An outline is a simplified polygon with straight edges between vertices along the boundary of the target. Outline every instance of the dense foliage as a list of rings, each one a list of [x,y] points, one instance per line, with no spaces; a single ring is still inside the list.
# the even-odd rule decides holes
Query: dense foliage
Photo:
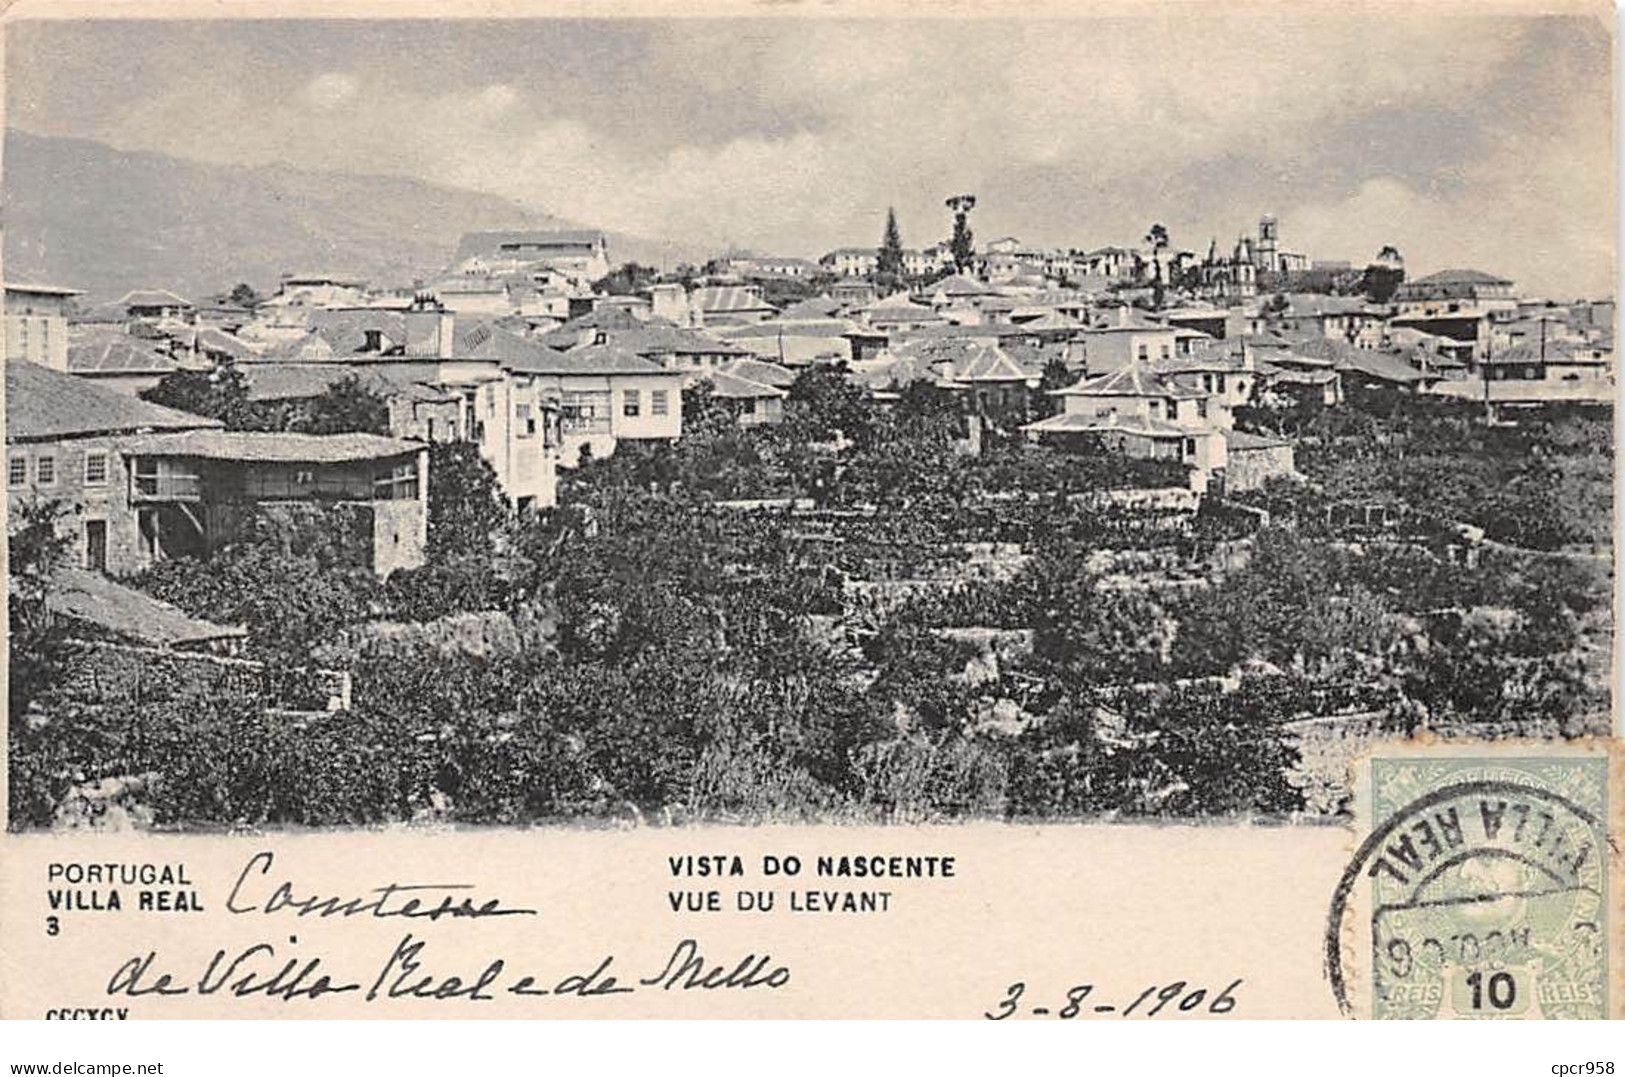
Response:
[[[1486,506],[1408,463],[1413,455],[1483,455],[1488,474],[1598,466],[1585,425],[1508,434],[1329,418],[1298,451],[1320,486],[1270,491],[1270,516],[1213,504],[1192,516],[1137,493],[1185,486],[1183,469],[1106,454],[1070,455],[1014,443],[966,454],[964,417],[951,401],[922,390],[883,410],[833,372],[817,370],[797,381],[782,426],[745,428],[701,388],[685,398],[685,436],[675,444],[625,444],[564,478],[560,508],[529,518],[510,512],[474,451],[437,448],[432,472],[430,564],[381,582],[340,557],[341,518],[226,548],[206,563],[169,562],[138,584],[197,615],[250,627],[250,655],[287,670],[338,663],[354,675],[350,711],[265,711],[248,695],[201,693],[183,680],[148,685],[137,709],[44,678],[28,697],[40,730],[12,759],[31,777],[12,811],[18,825],[45,825],[70,786],[132,775],[156,823],[335,824],[418,819],[523,822],[569,816],[872,819],[1289,813],[1305,807],[1293,722],[1329,714],[1363,714],[1375,729],[1455,728],[1581,732],[1607,713],[1608,566],[1490,545],[1474,564],[1437,540],[1442,531],[1339,533],[1322,503],[1395,489],[1428,519],[1478,518]],[[501,646],[460,635],[471,617],[513,628]],[[378,622],[413,623],[421,634],[378,646]]]

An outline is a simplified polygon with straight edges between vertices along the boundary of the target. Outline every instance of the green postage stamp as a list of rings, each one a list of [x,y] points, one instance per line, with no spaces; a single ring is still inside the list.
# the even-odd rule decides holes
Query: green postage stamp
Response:
[[[1608,760],[1604,752],[1581,755],[1373,757],[1370,774],[1372,832],[1349,871],[1368,888],[1370,926],[1370,1017],[1406,1019],[1479,1018],[1598,1019],[1608,1015]]]

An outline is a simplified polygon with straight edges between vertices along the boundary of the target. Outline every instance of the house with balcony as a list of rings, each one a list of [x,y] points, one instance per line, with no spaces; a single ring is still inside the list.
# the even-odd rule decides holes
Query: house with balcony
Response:
[[[155,405],[82,379],[21,360],[6,361],[8,499],[11,506],[54,500],[64,509],[57,522],[81,567],[114,575],[131,575],[170,557],[207,554],[222,545],[256,534],[261,525],[334,508],[348,520],[340,540],[356,562],[382,574],[423,563],[426,540],[427,449],[419,443],[365,434],[310,435],[222,430],[218,421]]]
[[[265,536],[264,526],[291,528],[321,512],[327,526],[340,519],[334,538],[357,564],[385,577],[394,570],[422,566],[427,550],[428,449],[419,443],[360,433],[322,435],[202,429],[142,435],[120,446],[128,473],[128,498],[137,520],[138,556],[149,563],[175,556],[205,556],[224,544]]]
[[[668,369],[607,338],[561,352],[539,345],[503,361],[504,386],[486,386],[477,405],[482,420],[497,413],[498,405],[487,396],[498,391],[508,394],[518,423],[517,409],[526,402],[558,409],[559,466],[577,466],[584,451],[595,457],[611,456],[620,440],[676,440],[682,430],[682,389],[690,373],[682,369]]]
[[[1228,465],[1225,426],[1229,409],[1213,394],[1179,385],[1136,361],[1109,374],[1090,376],[1071,386],[1051,392],[1064,401],[1063,413],[1022,427],[1029,439],[1080,452],[1119,451],[1131,456],[1178,461],[1192,467],[1193,481],[1204,490],[1209,479]]]
[[[40,502],[59,502],[63,511],[55,523],[59,534],[69,540],[72,562],[86,568],[118,574],[135,573],[155,561],[141,536],[145,523],[130,496],[129,460],[122,453],[133,438],[153,433],[218,428],[219,421],[144,402],[135,397],[25,359],[8,358],[5,365],[8,526],[18,526],[21,507]]]

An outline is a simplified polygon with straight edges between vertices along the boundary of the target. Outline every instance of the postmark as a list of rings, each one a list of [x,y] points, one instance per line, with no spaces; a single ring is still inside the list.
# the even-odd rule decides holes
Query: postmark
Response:
[[[1369,931],[1361,1015],[1390,1019],[1512,1018],[1585,1019],[1608,1015],[1607,759],[1596,756],[1373,758],[1369,770],[1372,830],[1342,878],[1333,902],[1327,936],[1327,974],[1344,1014],[1357,1012],[1344,959],[1344,933],[1358,906]]]

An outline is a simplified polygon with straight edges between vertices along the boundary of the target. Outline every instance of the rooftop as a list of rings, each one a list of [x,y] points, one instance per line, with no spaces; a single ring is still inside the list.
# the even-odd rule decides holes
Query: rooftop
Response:
[[[219,421],[150,403],[74,375],[52,370],[28,360],[8,359],[5,372],[6,441],[36,441],[111,434],[218,427]]]
[[[174,292],[162,289],[148,289],[146,290],[134,290],[128,293],[118,301],[119,305],[127,309],[135,307],[167,307],[178,306],[191,307],[193,303]]]
[[[1065,413],[1023,426],[1022,430],[1046,433],[1124,433],[1153,438],[1180,438],[1197,436],[1209,431],[1185,428],[1163,420],[1137,415],[1118,415],[1098,416],[1073,413]]]
[[[122,330],[97,327],[76,328],[69,334],[68,371],[77,375],[120,375],[165,374],[178,369],[178,363],[152,341],[136,337]]]
[[[265,463],[343,463],[386,459],[415,454],[423,449],[422,444],[372,434],[354,433],[319,435],[278,432],[209,430],[195,430],[178,433],[151,434],[131,444],[131,451],[156,456],[174,456],[229,461]]]
[[[541,346],[533,352],[504,363],[505,369],[521,374],[555,376],[662,375],[682,376],[682,371],[669,370],[612,340],[602,344],[592,344],[561,352]]]
[[[1406,283],[1415,284],[1473,284],[1510,286],[1513,282],[1495,275],[1474,269],[1445,269]]]
[[[510,230],[466,233],[461,237],[458,257],[464,259],[494,253],[505,247],[529,246],[542,247],[592,247],[604,242],[605,234],[598,230]]]
[[[9,293],[13,292],[23,294],[60,296],[67,297],[84,294],[82,290],[47,284],[37,284],[9,281],[4,283],[4,290]]]
[[[1132,363],[1120,370],[1083,380],[1073,385],[1054,391],[1055,395],[1120,396],[1189,399],[1204,398],[1207,394],[1173,384],[1138,363]]]
[[[53,574],[46,597],[47,607],[57,615],[91,624],[116,636],[150,646],[175,647],[247,636],[246,628],[239,626],[223,626],[189,616],[177,608],[91,571],[73,568],[60,568]]]
[[[752,380],[720,370],[712,372],[710,379],[713,391],[718,397],[733,399],[781,398],[788,395],[785,389]]]

